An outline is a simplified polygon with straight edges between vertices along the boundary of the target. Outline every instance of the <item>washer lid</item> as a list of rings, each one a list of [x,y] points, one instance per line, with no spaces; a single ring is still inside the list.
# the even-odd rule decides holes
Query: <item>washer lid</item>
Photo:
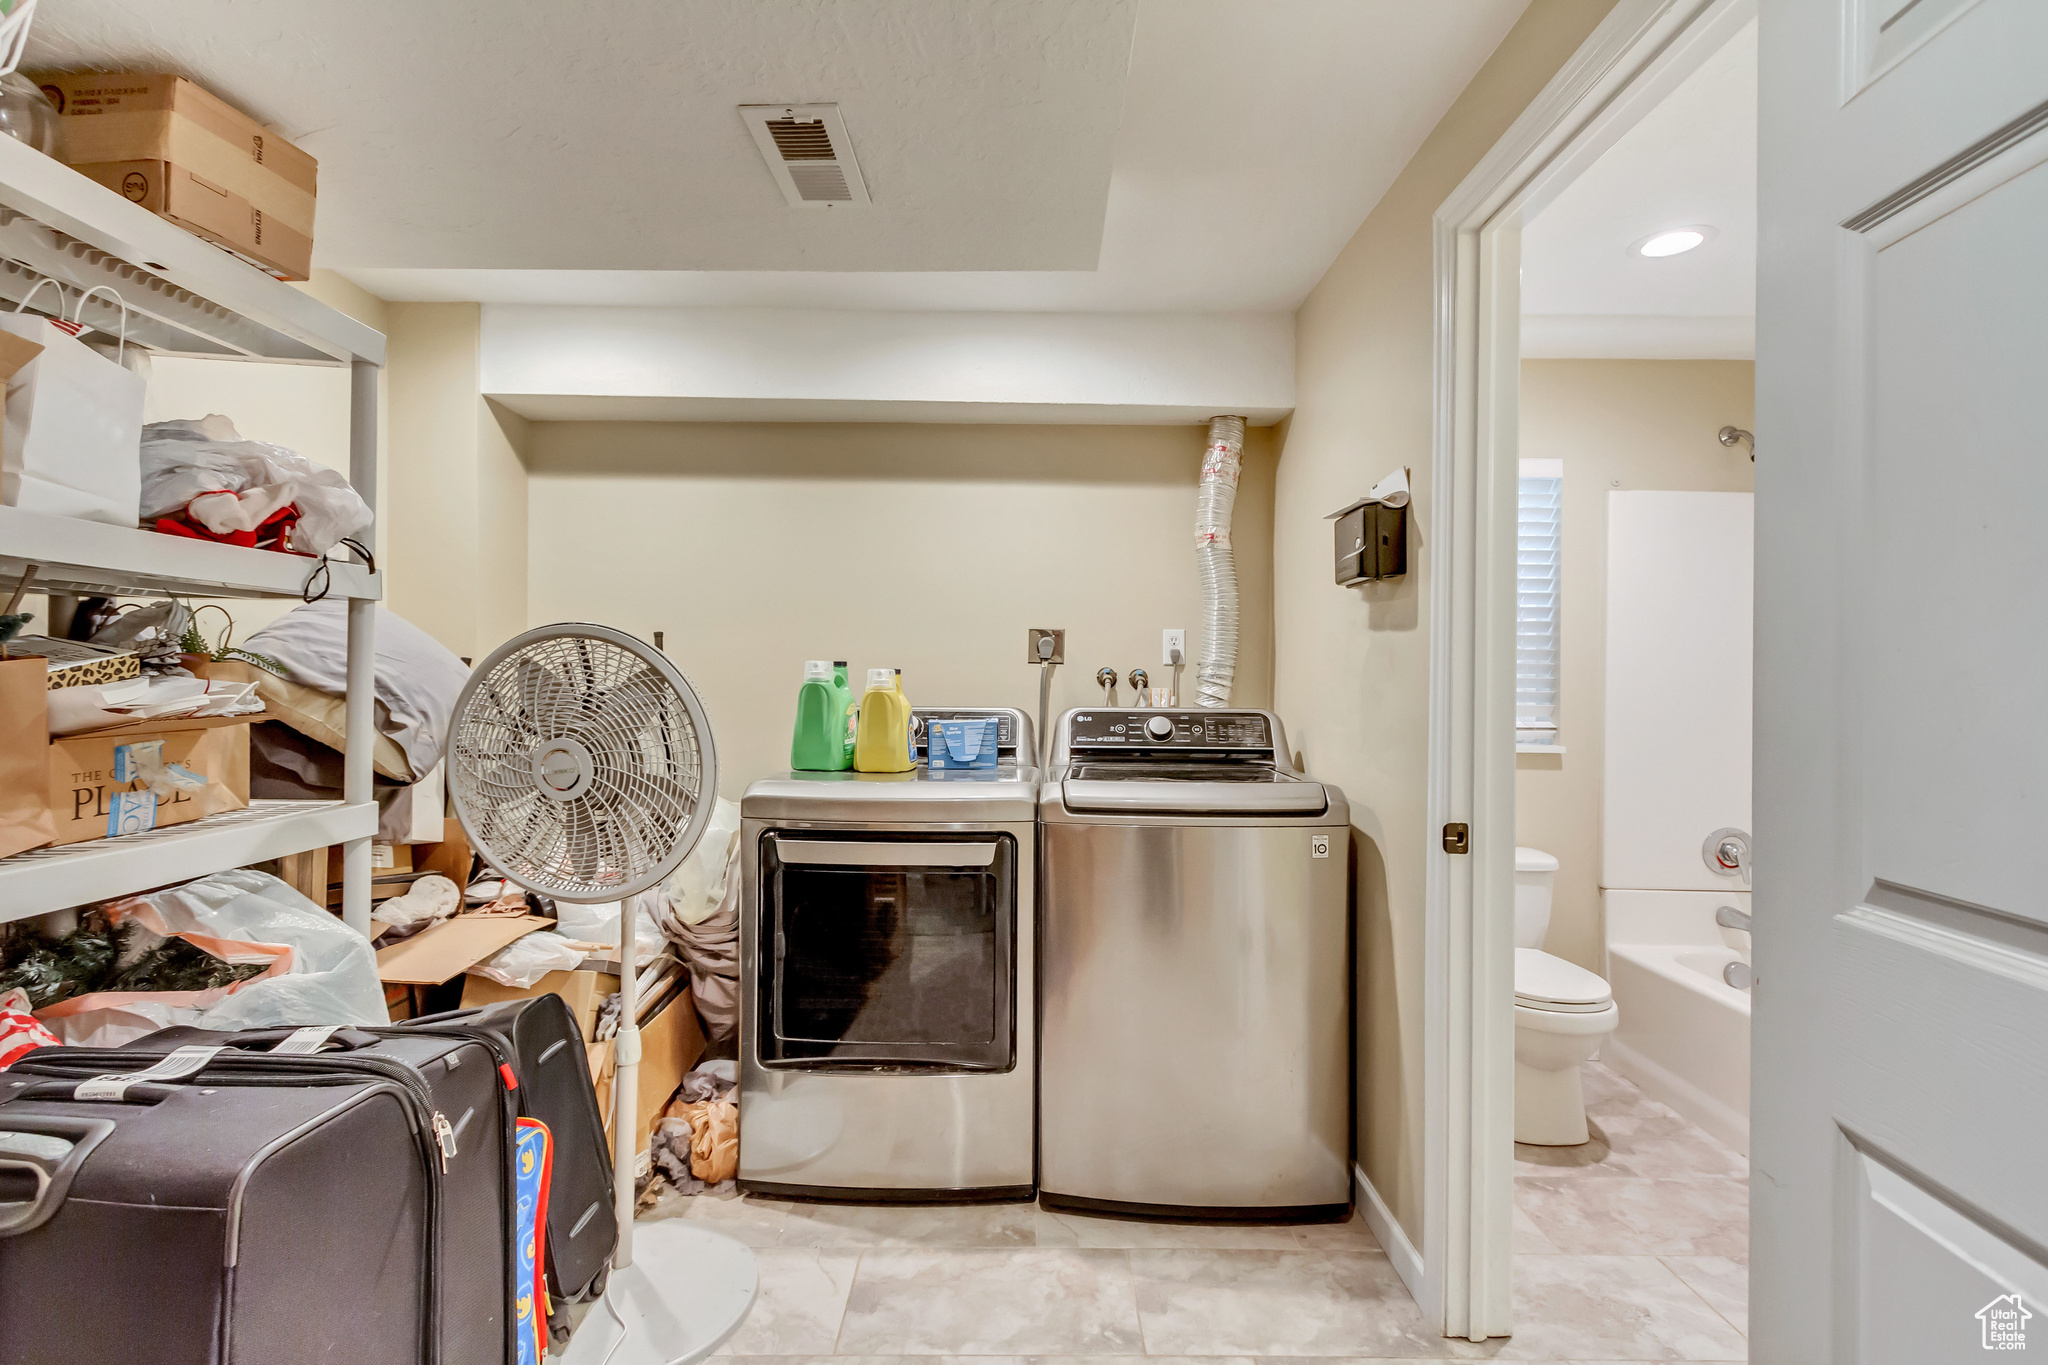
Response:
[[[1271,774],[1263,780],[1206,780],[1067,778],[1061,782],[1062,803],[1070,811],[1138,814],[1247,815],[1320,814],[1328,810],[1328,797],[1321,783],[1284,774]]]
[[[1515,995],[1519,1002],[1539,1008],[1583,1009],[1604,1007],[1611,999],[1611,988],[1603,978],[1572,963],[1537,949],[1517,947],[1515,965]]]

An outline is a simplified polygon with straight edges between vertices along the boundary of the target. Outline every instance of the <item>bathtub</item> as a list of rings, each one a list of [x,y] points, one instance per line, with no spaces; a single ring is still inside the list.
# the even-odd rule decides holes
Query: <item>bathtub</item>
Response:
[[[1602,1050],[1602,1059],[1653,1098],[1671,1107],[1745,1155],[1748,1151],[1750,994],[1726,984],[1721,973],[1729,963],[1748,959],[1748,935],[1715,924],[1716,908],[1728,904],[1748,913],[1751,899],[1748,892],[1634,891],[1609,889],[1602,892],[1607,942],[1607,976],[1619,1014],[1617,1029]]]

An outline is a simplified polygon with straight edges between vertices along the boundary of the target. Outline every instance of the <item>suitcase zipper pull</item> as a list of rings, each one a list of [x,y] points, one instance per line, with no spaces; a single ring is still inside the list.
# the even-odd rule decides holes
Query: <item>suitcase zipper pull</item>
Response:
[[[453,1127],[439,1110],[433,1113],[433,1126],[441,1153],[441,1164],[444,1175],[448,1170],[450,1160],[458,1153]]]

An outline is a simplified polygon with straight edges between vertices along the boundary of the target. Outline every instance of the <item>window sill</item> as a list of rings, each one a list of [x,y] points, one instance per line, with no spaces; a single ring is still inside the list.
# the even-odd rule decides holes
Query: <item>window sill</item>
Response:
[[[1516,747],[1516,754],[1556,754],[1561,755],[1566,752],[1565,746],[1560,744],[1518,743]]]

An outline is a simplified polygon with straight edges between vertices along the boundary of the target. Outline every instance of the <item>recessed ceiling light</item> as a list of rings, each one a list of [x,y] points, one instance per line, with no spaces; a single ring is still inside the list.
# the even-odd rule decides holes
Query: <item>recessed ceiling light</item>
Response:
[[[1687,252],[1698,247],[1707,239],[1709,229],[1698,227],[1686,227],[1659,232],[1635,244],[1634,251],[1643,256],[1653,258],[1669,257]]]

